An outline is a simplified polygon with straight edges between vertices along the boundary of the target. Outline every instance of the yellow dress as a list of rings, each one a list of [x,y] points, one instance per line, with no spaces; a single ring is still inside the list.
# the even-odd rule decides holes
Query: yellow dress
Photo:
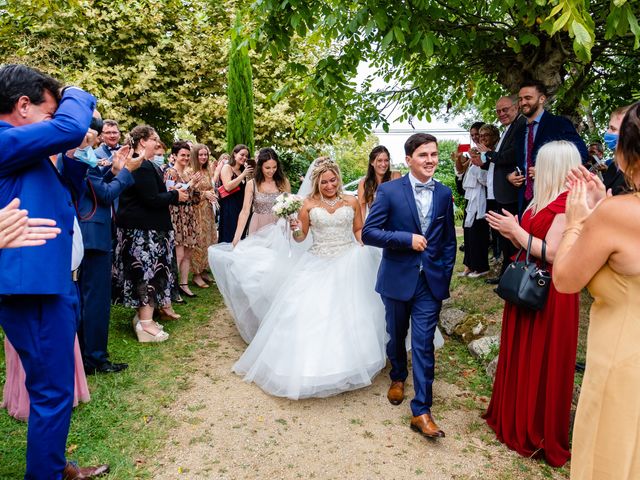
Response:
[[[640,479],[640,275],[626,276],[615,272],[607,264],[601,268],[587,286],[595,300],[591,308],[587,347],[586,368],[577,410],[572,445],[571,480],[623,480]]]

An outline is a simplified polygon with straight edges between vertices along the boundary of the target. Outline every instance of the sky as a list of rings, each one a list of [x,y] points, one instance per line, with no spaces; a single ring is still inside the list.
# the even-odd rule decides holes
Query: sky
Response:
[[[386,146],[390,152],[392,165],[404,164],[404,144],[408,137],[415,133],[423,132],[432,134],[439,140],[454,140],[460,143],[469,143],[469,136],[467,131],[460,126],[462,118],[454,118],[448,121],[444,121],[444,115],[436,115],[432,114],[432,121],[428,122],[415,119],[412,121],[413,127],[408,121],[402,122],[390,122],[390,128],[388,134],[381,128],[374,126],[374,133],[378,138],[380,144]],[[369,75],[375,71],[366,63],[362,63],[358,69],[358,74],[355,81],[359,84]],[[389,85],[385,83],[382,79],[377,79],[372,83],[372,88],[376,89],[389,88]],[[402,111],[396,111],[390,120],[401,115]]]

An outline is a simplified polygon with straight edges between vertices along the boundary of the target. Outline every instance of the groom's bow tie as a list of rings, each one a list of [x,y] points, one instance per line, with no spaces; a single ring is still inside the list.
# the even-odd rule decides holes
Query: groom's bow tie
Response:
[[[425,184],[421,183],[416,183],[414,187],[414,189],[416,193],[421,193],[419,192],[429,190],[433,192],[435,188],[435,182],[431,181]]]

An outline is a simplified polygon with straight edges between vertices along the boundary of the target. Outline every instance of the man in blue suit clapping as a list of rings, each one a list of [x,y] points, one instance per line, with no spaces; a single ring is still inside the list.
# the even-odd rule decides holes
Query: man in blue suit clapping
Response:
[[[115,151],[112,157],[112,165],[105,169],[97,166],[88,168],[85,182],[87,187],[79,203],[80,224],[84,246],[84,254],[80,270],[80,289],[82,297],[81,319],[78,334],[81,347],[85,371],[89,374],[96,373],[116,373],[127,368],[128,364],[111,362],[108,357],[107,349],[111,302],[111,290],[112,204],[126,188],[134,184],[132,173],[141,165],[143,157],[133,158],[129,145]]]
[[[93,96],[75,87],[62,88],[56,80],[23,65],[5,65],[0,68],[0,206],[5,206],[16,196],[31,216],[52,219],[62,231],[57,237],[40,246],[0,250],[0,324],[19,355],[26,374],[26,385],[30,399],[25,479],[91,478],[108,470],[107,466],[80,468],[65,460],[65,448],[72,410],[74,387],[74,344],[78,314],[78,297],[72,274],[72,247],[76,214],[72,195],[82,191],[87,165],[64,156],[61,174],[48,157],[81,144],[90,124],[97,101]]]

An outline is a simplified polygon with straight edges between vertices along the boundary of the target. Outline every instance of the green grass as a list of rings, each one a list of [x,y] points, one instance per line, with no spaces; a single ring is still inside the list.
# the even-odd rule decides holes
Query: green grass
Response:
[[[207,340],[198,340],[198,328],[201,323],[209,321],[213,312],[222,306],[222,299],[215,288],[204,290],[194,288],[199,297],[189,300],[188,304],[175,306],[176,311],[182,315],[181,320],[164,322],[165,329],[172,337],[162,344],[139,344],[130,326],[134,310],[116,306],[112,310],[109,346],[112,361],[129,363],[129,369],[117,374],[87,376],[92,400],[74,409],[67,445],[69,458],[83,465],[106,463],[111,465],[111,472],[105,479],[151,478],[146,461],[165,444],[166,433],[174,423],[168,412],[180,390],[188,387],[195,352],[206,345]],[[21,478],[25,468],[26,424],[15,420],[2,408],[0,417],[0,479]],[[0,349],[0,380],[4,383],[5,370],[3,349]]]

